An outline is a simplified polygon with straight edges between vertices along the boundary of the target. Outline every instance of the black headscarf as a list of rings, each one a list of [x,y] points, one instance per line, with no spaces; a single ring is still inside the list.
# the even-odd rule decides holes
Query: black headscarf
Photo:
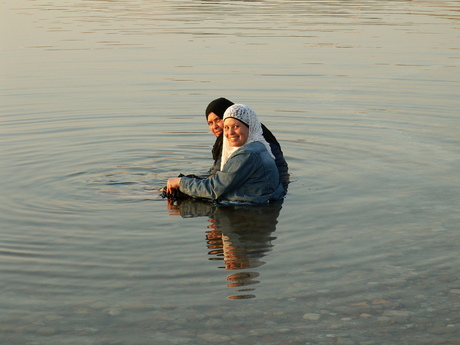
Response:
[[[227,108],[233,105],[234,103],[229,100],[225,98],[222,97],[214,100],[207,106],[205,114],[207,119],[208,116],[211,112],[215,114],[221,119],[223,119],[224,114]]]

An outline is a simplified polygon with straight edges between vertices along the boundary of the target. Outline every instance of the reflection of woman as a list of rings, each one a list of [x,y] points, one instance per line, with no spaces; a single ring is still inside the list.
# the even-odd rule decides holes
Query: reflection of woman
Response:
[[[214,100],[207,106],[205,114],[208,125],[211,131],[216,137],[212,152],[214,163],[210,170],[211,177],[215,172],[220,170],[223,140],[223,117],[226,109],[235,104],[226,98],[219,98]],[[263,136],[268,143],[272,152],[275,157],[275,162],[278,169],[279,177],[282,184],[286,189],[289,182],[288,166],[285,159],[280,145],[274,135],[261,123]]]
[[[262,203],[282,199],[286,193],[279,179],[279,174],[275,163],[274,156],[267,141],[264,139],[261,125],[252,109],[245,105],[235,104],[226,110],[224,116],[224,136],[220,170],[214,176],[204,179],[188,177],[169,178],[167,185],[167,192],[171,194],[177,189],[190,196],[218,201],[235,201],[255,203]]]
[[[231,288],[237,288],[237,294],[227,297],[231,299],[242,299],[255,297],[253,288],[248,287],[259,283],[257,279],[260,275],[257,268],[265,264],[264,258],[273,247],[273,241],[277,238],[272,235],[276,229],[277,221],[282,205],[282,201],[260,205],[243,205],[227,207],[217,206],[213,203],[192,199],[178,200],[177,205],[171,205],[171,214],[180,215],[185,218],[204,216],[208,217],[210,224],[206,233],[206,238],[209,260],[220,263],[219,267],[228,271],[227,286]]]
[[[211,230],[207,232],[208,248],[211,249],[210,254],[221,260],[224,269],[233,272],[227,276],[227,286],[233,288],[239,288],[236,295],[230,296],[231,299],[253,298],[254,288],[249,288],[249,286],[260,283],[256,278],[260,276],[259,272],[253,270],[265,263],[263,259],[273,247],[272,241],[276,239],[272,234],[275,230],[281,207],[281,202],[269,204],[260,206],[244,206],[232,208],[224,207],[218,207],[213,214]],[[220,247],[219,253],[216,247]]]

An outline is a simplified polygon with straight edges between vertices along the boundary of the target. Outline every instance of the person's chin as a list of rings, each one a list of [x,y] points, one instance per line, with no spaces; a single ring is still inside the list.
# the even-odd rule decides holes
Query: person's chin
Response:
[[[239,142],[233,142],[229,141],[230,146],[236,148],[238,148],[242,146]]]

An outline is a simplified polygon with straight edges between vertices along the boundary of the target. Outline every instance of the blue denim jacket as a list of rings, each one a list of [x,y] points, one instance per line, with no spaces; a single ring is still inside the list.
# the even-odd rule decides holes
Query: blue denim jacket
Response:
[[[193,197],[211,199],[217,201],[222,201],[224,200],[257,203],[263,203],[273,200],[279,200],[284,197],[285,191],[280,181],[277,167],[274,160],[269,155],[263,144],[259,142],[253,142],[243,146],[233,153],[221,171],[219,171],[212,177],[204,179],[199,179],[187,177],[182,177],[180,184],[180,190],[184,193]]]

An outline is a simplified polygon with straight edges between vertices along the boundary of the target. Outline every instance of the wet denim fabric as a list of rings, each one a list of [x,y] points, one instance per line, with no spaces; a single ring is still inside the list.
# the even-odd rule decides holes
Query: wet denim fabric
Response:
[[[275,157],[275,163],[278,169],[279,179],[286,191],[287,190],[290,178],[290,175],[288,171],[288,165],[284,157],[283,153],[281,149],[277,144],[270,142],[269,143],[272,152]],[[220,170],[221,161],[220,158],[214,162],[214,163],[208,171],[203,177],[210,177],[214,176],[216,172]]]
[[[265,203],[271,200],[279,200],[283,198],[285,194],[285,190],[280,182],[278,170],[274,160],[270,156],[262,143],[258,142],[254,142],[246,145],[234,152],[221,171],[216,172],[215,176],[205,179],[198,179],[187,177],[182,177],[180,184],[180,190],[184,193],[194,197],[210,199],[217,201],[225,200],[258,203]]]

